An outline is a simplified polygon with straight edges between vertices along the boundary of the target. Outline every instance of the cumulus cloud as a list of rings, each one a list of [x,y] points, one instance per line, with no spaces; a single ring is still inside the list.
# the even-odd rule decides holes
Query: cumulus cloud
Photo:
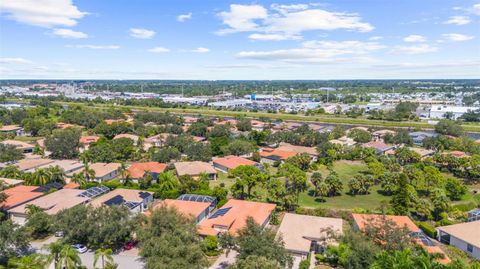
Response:
[[[80,39],[87,38],[88,36],[88,35],[82,32],[76,31],[74,31],[70,29],[56,28],[57,29],[53,29],[52,34],[63,38],[72,39]]]
[[[4,58],[0,58],[0,63],[5,64],[32,64],[33,62],[24,58],[19,58],[10,57],[12,58],[5,57]]]
[[[474,4],[472,8],[472,12],[477,15],[480,15],[480,3],[476,3],[478,4]]]
[[[65,47],[69,48],[86,49],[118,49],[121,47],[117,45],[96,45],[86,44],[84,45],[66,45]]]
[[[170,51],[170,49],[163,47],[155,47],[147,50],[150,52],[155,53],[166,53]]]
[[[426,42],[426,38],[424,36],[418,35],[410,35],[406,37],[403,40],[406,42],[414,43],[421,42]]]
[[[470,40],[474,38],[475,37],[471,36],[455,33],[450,33],[448,34],[443,34],[442,36],[449,41],[458,42],[466,41]]]
[[[376,42],[346,41],[307,41],[302,43],[301,47],[268,51],[245,51],[239,52],[236,56],[239,58],[265,60],[275,60],[287,62],[325,63],[351,61],[360,59],[365,60],[369,60],[368,53],[385,48],[385,46]],[[347,56],[351,58],[340,58],[337,56]]]
[[[192,18],[192,13],[190,12],[186,14],[183,14],[177,16],[177,21],[179,22],[183,22]]]
[[[398,53],[411,54],[409,55],[419,54],[430,53],[438,51],[438,48],[436,47],[431,46],[427,44],[418,44],[420,45],[404,46],[398,46],[394,48],[393,52]]]
[[[351,31],[366,32],[372,31],[374,28],[370,23],[363,22],[361,17],[357,13],[333,12],[321,9],[316,6],[306,4],[286,5],[273,5],[268,9],[261,5],[255,4],[249,5],[231,4],[229,10],[217,13],[227,27],[216,32],[220,35],[239,32],[256,32],[249,37],[255,40],[276,40],[299,39],[302,32],[320,30],[331,30],[342,29]]]
[[[471,22],[470,17],[466,16],[451,16],[448,20],[443,23],[446,24],[463,25],[469,24]]]
[[[72,26],[76,25],[78,20],[85,16],[87,13],[79,10],[72,2],[72,0],[23,0],[19,1],[9,0],[0,1],[0,9],[2,13],[6,13],[7,17],[18,22],[30,25],[45,27],[62,26]]]
[[[381,36],[373,36],[368,39],[371,41],[377,41],[383,39],[383,37]]]
[[[155,31],[142,28],[129,28],[130,36],[131,36],[135,38],[142,39],[150,39],[156,34]]]
[[[205,53],[210,52],[210,49],[208,48],[202,47],[198,47],[198,48],[191,50],[190,51],[190,52],[199,53]]]

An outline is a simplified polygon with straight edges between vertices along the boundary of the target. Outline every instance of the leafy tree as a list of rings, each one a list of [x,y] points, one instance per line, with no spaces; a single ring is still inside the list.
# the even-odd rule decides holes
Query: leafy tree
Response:
[[[230,143],[226,146],[224,151],[225,153],[238,156],[243,155],[249,154],[255,151],[255,147],[251,144],[253,143],[243,140],[234,140],[234,141]]]
[[[409,211],[409,206],[411,202],[411,201],[408,189],[409,184],[408,183],[408,179],[405,174],[400,174],[397,184],[398,185],[390,202],[394,211],[396,215],[407,215]]]
[[[331,138],[333,139],[337,139],[345,135],[346,133],[345,129],[340,125],[336,125],[330,134]]]
[[[28,250],[29,246],[29,240],[25,228],[18,225],[14,223],[8,219],[9,220],[0,221],[0,263],[5,263],[10,257],[14,257],[20,253],[24,253]]]
[[[79,129],[69,128],[66,129],[62,129],[54,130],[52,134],[46,138],[45,143],[47,150],[51,152],[51,157],[61,159],[72,159],[77,157],[79,153],[80,142],[79,141],[82,132]]]
[[[289,163],[285,163],[279,168],[279,173],[285,177],[285,189],[287,193],[293,195],[295,198],[296,204],[298,204],[299,194],[307,189],[307,180],[306,173],[299,168]]]
[[[240,260],[234,264],[226,268],[231,269],[281,269],[283,268],[278,261],[272,260],[262,256],[252,255],[242,260]]]
[[[445,188],[447,196],[453,201],[457,201],[460,200],[462,196],[466,194],[468,189],[462,182],[455,178],[447,178],[446,181]]]
[[[377,256],[375,262],[369,267],[373,269],[394,268],[401,269],[418,268],[451,268],[436,261],[434,255],[429,255],[426,251],[421,248],[417,248],[414,252],[410,249],[397,250],[392,252],[382,252]],[[453,266],[452,268],[463,268]]]
[[[81,205],[59,212],[56,217],[54,228],[65,233],[64,239],[70,243],[82,243],[94,248],[104,248],[119,249],[129,237],[136,223],[136,219],[131,217],[127,208],[122,206],[111,206],[113,207],[103,206],[94,208]]]
[[[29,210],[27,214],[27,221],[25,226],[27,231],[33,239],[37,239],[45,237],[52,232],[53,221],[51,216],[47,214],[42,210]]]
[[[106,124],[105,122],[101,122],[101,123],[95,126],[94,132],[102,135],[109,139],[113,138],[117,135],[127,133],[131,133],[132,131],[132,127],[129,123],[125,122],[114,123],[110,124]]]
[[[284,244],[281,238],[276,238],[276,233],[268,228],[264,228],[253,220],[253,218],[249,217],[244,228],[238,231],[238,236],[234,238],[227,234],[221,236],[220,243],[222,247],[234,248],[238,253],[237,260],[234,268],[244,268],[239,266],[252,256],[262,257],[271,262],[267,262],[268,266],[278,263],[281,268],[290,268],[292,265],[292,258],[284,248]],[[279,267],[268,267],[271,268],[279,268]]]
[[[147,268],[156,269],[181,268],[188,268],[197,269],[204,268],[209,265],[202,250],[202,243],[197,235],[195,225],[191,220],[180,214],[171,208],[162,207],[155,210],[149,218],[144,221],[143,225],[139,226],[139,229],[137,233],[138,239],[142,242],[140,250],[140,254],[143,258],[146,264]]]
[[[203,247],[204,251],[207,256],[214,256],[218,255],[219,251],[219,247],[218,238],[215,236],[207,235],[203,241]]]
[[[386,195],[391,195],[396,191],[397,187],[397,183],[399,179],[400,174],[399,173],[395,173],[387,172],[381,178],[381,186],[383,190]]]
[[[209,133],[208,132],[209,137],[213,138],[224,137],[228,138],[230,135],[230,129],[228,125],[215,125]]]
[[[10,162],[19,160],[24,158],[24,155],[22,151],[18,149],[14,146],[13,145],[5,144],[0,143],[0,163],[3,162]]]
[[[449,210],[450,206],[450,202],[444,190],[439,188],[435,188],[430,194],[430,199],[432,203],[433,207],[433,214],[437,220],[438,218],[439,220],[440,214]]]
[[[256,166],[242,165],[234,169],[229,172],[230,175],[237,178],[237,184],[236,188],[242,188],[241,193],[245,193],[244,192],[243,188],[246,188],[247,197],[251,197],[251,191],[256,185],[264,183],[268,180],[268,175],[260,170]],[[242,194],[240,198],[245,198]]]
[[[247,118],[242,118],[240,119],[239,119],[236,125],[237,129],[240,131],[251,131],[252,129],[251,119]]]
[[[167,163],[171,161],[172,160],[178,160],[181,158],[181,154],[179,150],[177,148],[173,147],[165,147],[160,149],[159,149],[153,154],[152,159],[154,161],[162,163]]]
[[[379,219],[373,219],[367,220],[367,224],[365,227],[365,234],[385,250],[390,251],[406,249],[414,243],[409,235],[411,231],[406,227],[399,227],[396,223],[389,219],[385,215],[381,215]]]
[[[189,126],[188,131],[188,133],[194,136],[206,137],[208,127],[207,124],[200,122],[197,121]]]
[[[191,144],[186,148],[185,153],[187,156],[189,160],[196,161],[210,161],[212,156],[211,150],[208,144],[198,143],[193,143],[195,144]]]
[[[435,131],[438,133],[446,135],[457,136],[461,136],[463,133],[463,129],[460,124],[460,123],[455,121],[446,119],[441,119],[435,126]]]
[[[364,130],[358,129],[354,129],[349,132],[348,137],[352,138],[355,142],[362,143],[366,143],[370,141],[371,141],[372,138],[370,132]]]

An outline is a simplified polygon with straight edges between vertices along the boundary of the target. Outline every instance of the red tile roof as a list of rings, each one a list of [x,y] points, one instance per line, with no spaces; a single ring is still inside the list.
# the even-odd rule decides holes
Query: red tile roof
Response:
[[[80,139],[80,143],[84,144],[88,144],[96,142],[101,138],[97,136],[81,136]]]
[[[260,156],[263,157],[271,157],[276,156],[280,158],[281,160],[285,160],[296,155],[297,155],[297,153],[292,151],[288,151],[280,150],[269,148],[263,148],[260,153]]]
[[[248,217],[252,217],[256,223],[263,225],[268,219],[275,208],[275,204],[232,199],[231,198],[220,210],[224,209],[228,211],[225,214],[212,218],[211,217],[203,221],[197,226],[199,234],[204,235],[217,235],[221,232],[227,232],[232,235],[237,235],[238,231],[246,226],[246,221]]]
[[[155,173],[160,173],[164,172],[167,167],[167,164],[155,162],[145,162],[141,163],[134,163],[128,168],[128,172],[131,178],[142,178],[147,171]]]
[[[7,200],[2,203],[0,203],[0,208],[5,207],[3,208],[8,209],[27,202],[32,200],[43,195],[43,193],[41,192],[33,192],[39,187],[37,186],[28,186],[20,185],[15,187],[4,190],[2,193],[5,193],[7,196]]]
[[[213,160],[213,164],[218,164],[225,167],[229,169],[233,169],[239,166],[244,165],[248,165],[252,166],[256,164],[258,164],[257,163],[248,159],[232,155],[231,155]]]

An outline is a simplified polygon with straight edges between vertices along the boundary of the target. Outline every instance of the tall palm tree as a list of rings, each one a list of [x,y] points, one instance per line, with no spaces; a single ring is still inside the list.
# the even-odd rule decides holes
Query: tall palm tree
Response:
[[[176,177],[170,172],[163,172],[165,173],[160,173],[158,179],[159,189],[163,191],[169,191],[175,189],[175,188],[178,184],[178,181]]]
[[[47,169],[41,168],[39,168],[35,170],[35,172],[31,175],[30,182],[31,180],[31,185],[45,185],[49,183],[50,183],[51,179],[50,174]]]
[[[102,269],[109,268],[116,268],[116,264],[114,262],[112,255],[112,250],[110,249],[99,248],[101,249],[97,249],[95,254],[94,259],[93,267],[96,268],[96,265],[99,259],[101,259],[101,261]]]
[[[128,176],[127,173],[127,167],[125,163],[125,162],[122,161],[120,164],[120,167],[118,168],[121,178],[122,182],[125,182],[126,177]]]
[[[68,244],[63,244],[61,250],[59,254],[59,261],[55,266],[56,269],[59,269],[63,268],[68,269],[75,269],[80,266],[82,265],[82,263],[77,251],[77,250],[70,245]]]
[[[50,264],[53,262],[55,266],[56,269],[58,264],[60,263],[60,253],[62,249],[63,245],[61,242],[57,241],[55,242],[53,242],[45,246],[44,249],[48,251],[49,255],[48,253],[47,260],[49,265]]]
[[[93,157],[91,151],[87,150],[80,155],[80,159],[82,162],[84,166],[84,175],[87,182],[88,182],[93,178],[95,177],[95,173],[92,169],[91,170],[89,165],[91,161],[92,163]]]

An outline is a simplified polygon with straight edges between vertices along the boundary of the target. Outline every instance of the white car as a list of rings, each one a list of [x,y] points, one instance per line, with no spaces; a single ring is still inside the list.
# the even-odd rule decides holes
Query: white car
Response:
[[[88,251],[87,247],[81,244],[75,244],[71,246],[78,251],[78,252],[82,254],[83,253],[87,252]]]

